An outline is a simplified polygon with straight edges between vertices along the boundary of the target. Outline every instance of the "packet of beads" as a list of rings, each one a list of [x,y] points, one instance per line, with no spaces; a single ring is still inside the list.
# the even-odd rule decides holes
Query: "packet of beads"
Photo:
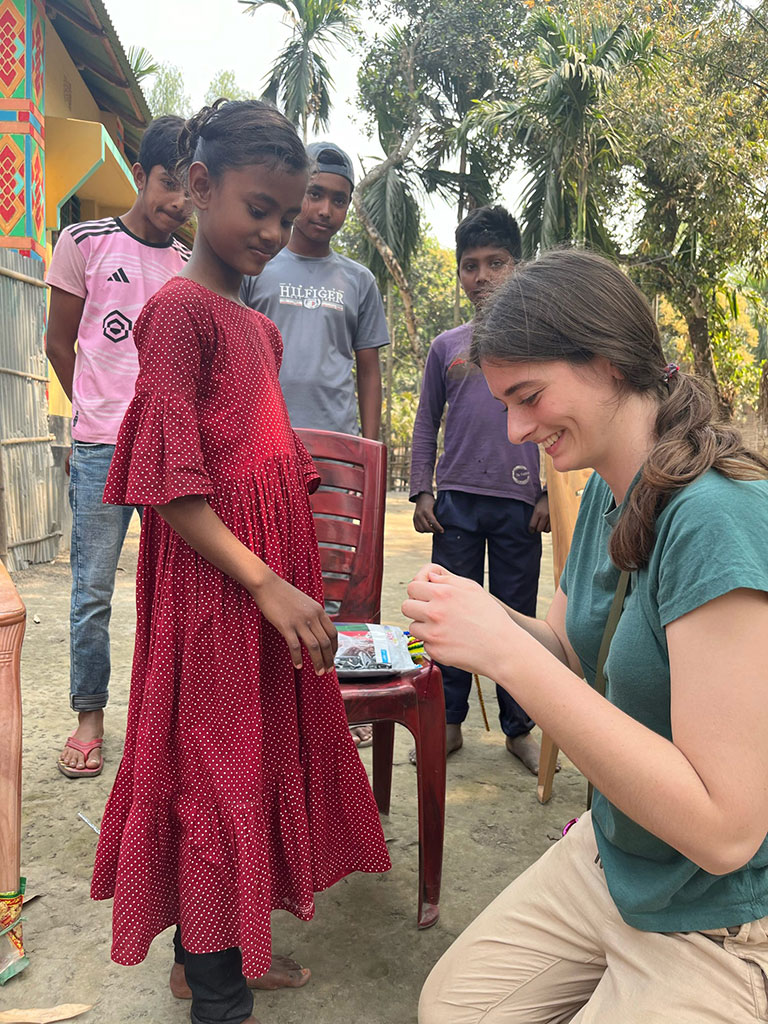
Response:
[[[411,655],[406,634],[397,627],[379,624],[337,623],[338,647],[335,659],[335,666],[340,679],[363,676],[379,676],[408,674],[417,671],[419,667]]]

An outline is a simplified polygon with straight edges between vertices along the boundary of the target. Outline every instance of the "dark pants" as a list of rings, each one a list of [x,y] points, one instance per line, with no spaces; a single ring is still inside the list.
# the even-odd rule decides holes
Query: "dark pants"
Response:
[[[189,953],[183,947],[178,926],[174,935],[175,962],[183,964],[187,982],[192,992],[191,1024],[241,1024],[252,1014],[253,997],[242,971],[242,958],[239,948],[232,948],[217,952],[198,954]]]
[[[486,546],[488,554],[490,592],[510,607],[528,616],[535,616],[541,553],[541,535],[527,531],[533,507],[518,500],[447,490],[438,492],[434,513],[445,532],[433,536],[432,560],[450,571],[483,584]],[[452,667],[440,665],[443,677],[447,724],[463,723],[468,713],[468,699],[472,683],[472,674]],[[505,690],[496,686],[501,728],[507,736],[514,737],[528,733],[535,723]]]

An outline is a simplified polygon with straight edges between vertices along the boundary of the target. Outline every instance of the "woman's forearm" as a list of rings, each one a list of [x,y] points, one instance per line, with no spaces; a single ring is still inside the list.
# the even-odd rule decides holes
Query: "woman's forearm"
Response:
[[[718,875],[735,869],[749,858],[742,836],[734,835],[730,809],[714,799],[694,767],[678,747],[624,713],[553,657],[547,649],[530,645],[530,653],[513,666],[503,667],[492,677],[498,684],[507,689],[601,793],[623,813],[706,870]]]

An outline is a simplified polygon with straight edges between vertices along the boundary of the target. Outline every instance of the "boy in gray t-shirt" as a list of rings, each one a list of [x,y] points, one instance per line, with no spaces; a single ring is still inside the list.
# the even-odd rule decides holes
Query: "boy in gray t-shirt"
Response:
[[[241,294],[242,300],[274,321],[282,334],[284,347],[280,381],[293,427],[335,430],[379,440],[382,396],[378,349],[389,342],[383,306],[373,275],[362,265],[331,250],[330,241],[344,224],[354,184],[354,174],[350,158],[334,144],[322,142],[307,147],[317,167],[310,180],[301,212],[295,221],[289,245],[273,258],[258,277],[244,278]]]

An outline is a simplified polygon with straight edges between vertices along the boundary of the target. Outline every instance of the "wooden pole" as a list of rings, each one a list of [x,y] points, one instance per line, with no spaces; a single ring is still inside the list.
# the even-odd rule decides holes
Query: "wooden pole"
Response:
[[[0,744],[0,893],[11,893],[18,890],[20,875],[22,721],[20,681],[20,655],[25,630],[26,610],[5,567],[0,562],[0,719],[3,740]]]
[[[556,471],[550,458],[546,455],[545,466],[552,535],[554,582],[557,588],[569,551],[583,488],[592,471],[588,469],[570,471],[563,473]],[[558,748],[547,734],[542,733],[537,792],[538,802],[545,803],[550,799],[557,762]]]

